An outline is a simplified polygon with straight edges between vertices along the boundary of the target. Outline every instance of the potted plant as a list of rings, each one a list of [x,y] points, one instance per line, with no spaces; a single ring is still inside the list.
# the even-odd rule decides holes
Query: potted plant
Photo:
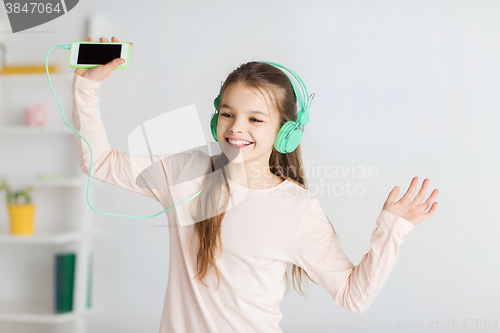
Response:
[[[10,229],[12,234],[26,235],[30,235],[34,234],[34,224],[35,210],[36,206],[31,203],[32,199],[31,194],[34,188],[30,186],[24,190],[16,191],[12,191],[9,187],[4,177],[2,177],[0,181],[0,191],[7,191],[7,203],[10,220]]]

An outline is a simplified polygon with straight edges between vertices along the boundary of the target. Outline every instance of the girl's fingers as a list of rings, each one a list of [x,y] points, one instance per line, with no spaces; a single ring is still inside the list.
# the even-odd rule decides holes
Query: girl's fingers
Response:
[[[422,211],[426,211],[433,203],[439,192],[438,188],[437,190],[436,188],[431,194],[427,200],[424,203],[420,205],[420,207],[424,207],[424,210]]]
[[[422,203],[423,199],[424,198],[427,191],[428,186],[430,181],[428,179],[424,179],[422,186],[418,193],[418,194],[413,201],[415,204],[419,205]]]
[[[429,212],[423,213],[428,215],[427,218],[431,217],[435,212],[437,209],[438,203],[436,202],[434,202],[431,207],[432,208],[428,211]]]
[[[399,189],[396,185],[391,192],[390,192],[386,202],[393,204],[395,201],[399,193]]]
[[[112,37],[112,42],[119,42],[119,39],[115,37]],[[131,51],[133,48],[133,43],[131,42],[128,43],[131,45]]]
[[[111,40],[113,42],[119,42],[119,39],[113,36]],[[101,37],[100,40],[102,42],[108,42],[108,39],[103,37]],[[89,41],[93,41],[92,38],[89,37],[87,40]],[[133,48],[133,43],[130,42],[131,48],[132,50]]]
[[[100,38],[101,42],[108,42],[108,39],[104,37],[102,37]],[[116,37],[112,37],[111,41],[114,42],[119,42],[119,41]]]
[[[409,187],[407,191],[404,195],[400,200],[406,202],[412,201],[411,200],[415,191],[415,189],[418,183],[418,177],[414,177],[411,182]]]
[[[93,40],[90,36],[87,40],[87,41],[92,42]]]

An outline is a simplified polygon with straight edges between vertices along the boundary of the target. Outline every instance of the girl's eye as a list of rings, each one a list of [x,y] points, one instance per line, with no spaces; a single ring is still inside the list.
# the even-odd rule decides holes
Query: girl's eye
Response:
[[[221,113],[221,117],[222,115],[224,118],[228,118],[225,116],[231,116],[230,114],[226,113]],[[255,121],[251,121],[254,122],[263,122],[260,120],[255,118],[251,118],[251,120],[257,120]]]

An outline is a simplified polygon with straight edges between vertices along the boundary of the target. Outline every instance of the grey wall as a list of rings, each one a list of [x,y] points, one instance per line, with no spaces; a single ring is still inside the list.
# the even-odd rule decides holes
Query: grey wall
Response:
[[[477,325],[498,319],[500,289],[498,285],[500,213],[499,134],[500,42],[500,3],[495,1],[153,1],[83,0],[72,11],[62,17],[26,32],[3,36],[9,47],[8,62],[43,61],[50,46],[86,39],[85,19],[96,14],[104,19],[93,38],[117,36],[120,40],[134,43],[130,69],[119,70],[102,82],[99,92],[102,117],[112,146],[126,152],[128,134],[140,124],[162,113],[195,103],[207,138],[210,142],[209,120],[221,81],[239,64],[252,60],[267,60],[284,64],[297,72],[315,97],[302,143],[304,162],[310,166],[308,181],[338,233],[345,253],[356,266],[370,247],[369,241],[378,215],[391,189],[398,184],[403,195],[413,176],[431,180],[427,197],[434,188],[440,189],[438,210],[433,217],[417,226],[404,240],[397,265],[376,299],[365,313],[357,315],[337,306],[327,292],[309,281],[309,297],[300,297],[292,288],[279,305],[284,315],[280,325],[285,332],[347,332],[349,328],[361,330],[371,323],[373,329],[389,322],[395,327],[403,322],[400,332],[436,332],[452,326],[451,320]],[[105,216],[92,212],[94,219],[104,232],[95,239],[94,300],[107,306],[104,314],[90,318],[90,332],[157,332],[167,283],[168,267],[168,229],[153,226],[166,223],[165,216],[142,220]],[[95,190],[91,202],[95,208],[108,212],[145,216],[160,212],[161,206],[147,198],[94,181]],[[316,175],[322,165],[330,171],[334,168],[377,169],[370,175]],[[68,51],[52,51],[50,61],[67,63]],[[354,186],[358,186],[358,194],[349,195],[346,191]],[[49,91],[46,99],[56,107],[55,100]],[[429,328],[429,322],[437,322],[439,330]],[[57,118],[59,110],[54,108],[54,121],[63,121]]]

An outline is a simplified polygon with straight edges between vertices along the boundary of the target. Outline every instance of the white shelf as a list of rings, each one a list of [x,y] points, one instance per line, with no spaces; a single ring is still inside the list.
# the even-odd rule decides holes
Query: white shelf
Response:
[[[48,83],[47,74],[45,73],[38,73],[34,74],[0,74],[0,84],[10,84],[19,83],[23,84],[30,83]],[[57,72],[59,73],[49,74],[51,83],[55,83],[72,81],[73,76],[73,72]]]
[[[20,125],[21,126],[0,126],[0,136],[42,136],[65,135],[69,135],[73,136],[74,132],[67,126],[63,127],[59,127],[45,128],[24,126]]]
[[[36,232],[36,230],[34,235],[18,235],[7,233],[0,233],[0,244],[40,244],[57,245],[77,241],[84,237],[85,233],[81,231],[52,232]],[[101,232],[101,229],[94,228],[90,231],[89,235],[95,235]]]
[[[32,186],[35,188],[47,188],[54,187],[52,188],[77,187],[82,187],[87,186],[88,176],[66,177],[61,177],[60,179],[46,180],[42,180],[38,179],[34,176],[10,176],[2,175],[7,181],[11,187],[17,187]]]
[[[32,302],[24,304],[20,303],[16,304],[9,303],[0,305],[0,322],[12,322],[35,323],[58,324],[66,323],[74,320],[78,318],[80,314],[75,311],[67,313],[63,313],[59,314],[55,313],[53,309],[48,308],[46,303],[35,303]],[[89,309],[85,309],[82,314],[82,315],[86,316],[100,313],[104,310],[102,306],[94,306]]]

